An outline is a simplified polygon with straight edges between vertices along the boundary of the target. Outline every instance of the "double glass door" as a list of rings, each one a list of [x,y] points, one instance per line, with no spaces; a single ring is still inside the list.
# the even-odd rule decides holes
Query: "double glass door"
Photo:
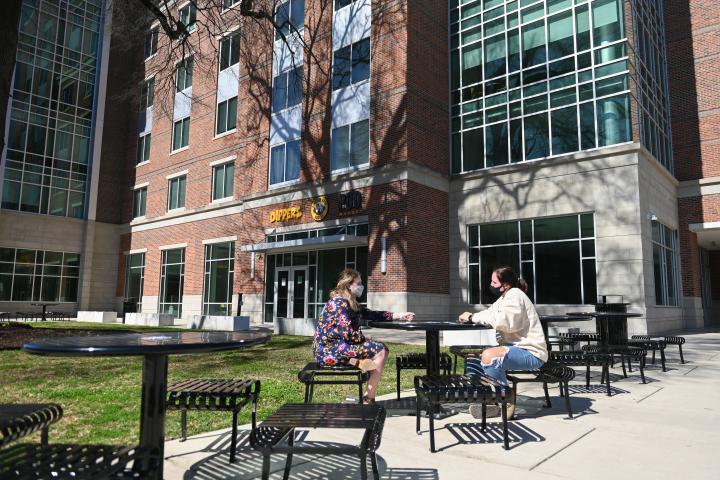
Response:
[[[276,314],[277,318],[306,318],[307,312],[308,294],[308,267],[291,267],[289,268],[277,268],[275,272],[275,304],[277,307]]]

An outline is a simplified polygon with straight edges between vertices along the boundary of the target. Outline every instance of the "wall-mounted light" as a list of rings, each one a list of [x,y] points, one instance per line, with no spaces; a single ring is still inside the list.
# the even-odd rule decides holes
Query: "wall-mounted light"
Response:
[[[384,237],[381,237],[381,260],[380,265],[381,269],[381,273],[385,274],[387,270],[387,237],[382,236]]]
[[[648,218],[652,221],[658,221],[658,217],[657,215],[653,213],[649,213],[648,216]]]

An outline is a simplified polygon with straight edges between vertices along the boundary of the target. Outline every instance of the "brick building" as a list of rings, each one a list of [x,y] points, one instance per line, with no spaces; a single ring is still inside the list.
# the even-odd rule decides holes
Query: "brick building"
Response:
[[[697,179],[712,174],[712,117],[712,87],[700,57],[717,58],[716,28],[692,17],[690,24],[668,20],[687,16],[658,0],[416,0],[291,0],[280,3],[276,16],[287,38],[254,22],[228,22],[218,39],[204,35],[192,3],[179,1],[175,5],[192,34],[208,40],[196,51],[173,62],[173,86],[153,74],[167,59],[157,24],[149,25],[144,46],[115,53],[110,41],[108,91],[135,78],[126,65],[137,65],[143,86],[133,101],[112,103],[113,115],[104,114],[104,127],[113,126],[91,162],[100,166],[97,183],[86,195],[100,206],[78,220],[108,233],[95,253],[85,245],[63,247],[84,259],[78,278],[89,291],[63,308],[133,310],[187,318],[192,315],[250,315],[254,322],[282,322],[286,331],[307,331],[328,296],[339,271],[348,265],[362,271],[367,287],[363,300],[373,309],[414,310],[420,319],[447,318],[490,302],[489,274],[498,264],[512,264],[530,282],[530,296],[545,313],[593,304],[598,294],[621,295],[645,316],[630,324],[634,333],[703,325],[699,258],[712,265],[714,255],[698,253],[697,223],[717,221],[699,209],[713,198],[684,195]],[[682,79],[691,71],[708,101],[694,111]],[[682,119],[695,116],[695,130],[707,131],[705,143],[683,144]],[[23,226],[31,216],[4,202],[0,222]],[[0,247],[21,247],[28,240],[19,231],[0,234]],[[31,221],[44,225],[76,221],[42,214]],[[202,59],[215,55],[214,68],[202,68]],[[10,165],[4,153],[5,199]],[[91,291],[100,278],[105,290]],[[12,274],[9,298],[15,301]],[[699,52],[691,62],[687,49]]]

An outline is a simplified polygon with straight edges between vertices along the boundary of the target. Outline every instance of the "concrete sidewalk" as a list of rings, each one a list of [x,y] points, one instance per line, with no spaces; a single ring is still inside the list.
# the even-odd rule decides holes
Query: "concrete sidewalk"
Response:
[[[595,372],[590,389],[584,387],[584,375],[579,375],[571,386],[571,399],[576,418],[568,419],[556,388],[551,391],[552,409],[542,409],[542,389],[532,384],[519,391],[517,419],[510,426],[511,450],[502,450],[499,421],[490,418],[486,432],[480,432],[479,423],[464,411],[435,424],[438,453],[429,453],[428,421],[423,418],[421,435],[415,435],[414,417],[406,414],[414,407],[414,393],[404,392],[404,401],[387,400],[388,415],[378,456],[382,480],[420,480],[477,478],[502,475],[506,478],[569,479],[718,479],[715,456],[720,440],[720,333],[686,333],[685,365],[680,364],[676,346],[667,347],[668,372],[663,373],[659,365],[646,369],[648,384],[641,384],[637,369],[624,380],[618,367],[612,371],[614,395],[608,398],[599,384],[599,372]],[[191,437],[187,442],[171,441],[166,443],[165,479],[255,479],[260,477],[262,458],[247,446],[247,425],[241,436],[238,461],[228,465],[229,429]],[[290,478],[354,480],[360,478],[359,460],[353,457],[296,455]],[[303,441],[343,443],[358,443],[362,432],[317,429],[298,433]],[[271,479],[281,479],[285,456],[273,455]],[[390,374],[383,381],[392,382]]]

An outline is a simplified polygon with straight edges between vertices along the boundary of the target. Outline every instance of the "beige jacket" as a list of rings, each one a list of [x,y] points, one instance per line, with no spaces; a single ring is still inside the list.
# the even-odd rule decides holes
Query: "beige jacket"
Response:
[[[527,295],[518,288],[512,288],[503,295],[487,309],[472,315],[472,322],[486,324],[495,328],[501,338],[501,344],[517,346],[526,350],[545,363],[548,359],[548,353],[545,338],[538,315],[533,304]]]

